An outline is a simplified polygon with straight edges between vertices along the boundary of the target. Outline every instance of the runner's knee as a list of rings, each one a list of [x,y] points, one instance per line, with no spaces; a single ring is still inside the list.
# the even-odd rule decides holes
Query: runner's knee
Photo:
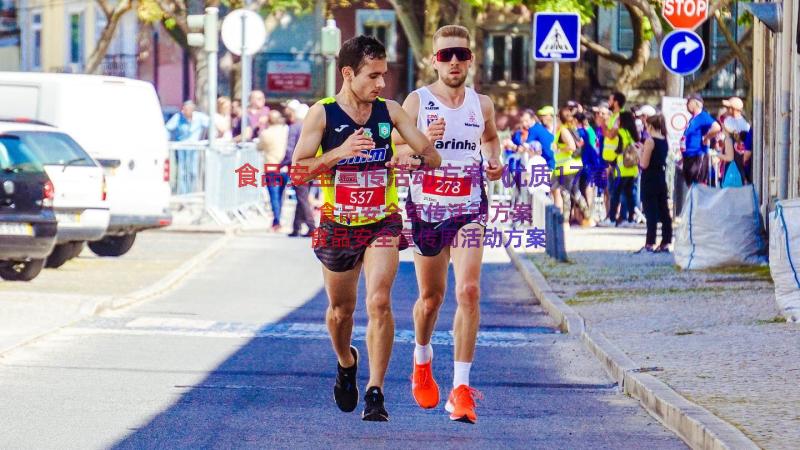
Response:
[[[444,293],[439,290],[433,289],[427,289],[421,291],[420,298],[423,308],[424,313],[427,315],[435,313],[439,308],[443,302],[444,298]]]
[[[367,299],[367,312],[370,317],[379,317],[386,316],[391,314],[391,306],[390,295],[388,291],[379,291],[368,294]]]
[[[457,299],[459,307],[469,310],[477,310],[480,294],[480,288],[479,283],[472,281],[467,281],[456,287]]]
[[[337,322],[345,322],[351,320],[355,309],[355,305],[334,305],[330,305],[331,315],[333,319]]]

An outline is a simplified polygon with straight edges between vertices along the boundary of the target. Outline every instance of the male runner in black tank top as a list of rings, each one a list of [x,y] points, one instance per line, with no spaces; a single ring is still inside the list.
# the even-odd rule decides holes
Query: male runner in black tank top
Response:
[[[338,362],[334,398],[339,408],[346,412],[354,411],[358,400],[357,377],[358,352],[351,342],[357,287],[362,264],[366,275],[368,324],[367,333],[370,373],[362,419],[373,421],[387,421],[389,416],[384,407],[382,389],[394,339],[394,324],[391,308],[390,292],[398,268],[402,220],[398,212],[396,184],[392,168],[400,166],[419,166],[438,167],[442,160],[428,140],[416,127],[416,122],[404,112],[398,103],[377,97],[385,85],[384,77],[388,70],[385,47],[373,37],[359,36],[345,42],[339,53],[338,64],[343,80],[342,88],[335,97],[322,100],[310,108],[293,156],[293,180],[302,183],[325,171],[331,184],[323,187],[326,205],[316,239],[315,253],[323,264],[324,281],[329,300],[326,321]],[[404,157],[394,154],[390,136],[394,128],[405,139],[416,154]]]

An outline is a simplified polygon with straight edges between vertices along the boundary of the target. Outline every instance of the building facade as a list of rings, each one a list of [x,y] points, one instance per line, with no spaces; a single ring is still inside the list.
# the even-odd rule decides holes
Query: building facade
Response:
[[[754,23],[753,64],[753,98],[754,182],[760,195],[761,210],[765,217],[774,207],[775,200],[800,197],[800,29],[797,24],[800,19],[800,7],[797,0],[782,2],[782,7],[775,8],[772,21],[769,14]]]
[[[0,71],[17,71],[20,67],[20,32],[17,17],[17,6],[14,0],[0,0]]]
[[[81,0],[66,2],[59,0],[19,0],[18,15],[21,49],[20,70],[26,71],[84,73],[87,59],[93,50],[106,23],[105,16],[93,0]],[[131,77],[136,77],[136,39],[138,23],[135,11],[130,11],[120,20],[115,37],[101,66],[101,73]]]

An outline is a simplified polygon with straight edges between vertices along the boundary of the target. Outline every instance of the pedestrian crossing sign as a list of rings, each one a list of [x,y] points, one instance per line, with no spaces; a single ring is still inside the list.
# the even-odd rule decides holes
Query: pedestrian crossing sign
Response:
[[[575,13],[560,13],[544,12],[535,14],[533,24],[533,33],[534,38],[533,53],[534,60],[548,62],[568,62],[580,60],[580,36],[581,28],[579,15]]]

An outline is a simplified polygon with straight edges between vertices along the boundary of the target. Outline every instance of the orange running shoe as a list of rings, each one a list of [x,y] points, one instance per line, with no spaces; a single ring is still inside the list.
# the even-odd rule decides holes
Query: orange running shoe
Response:
[[[414,364],[412,376],[412,394],[417,404],[424,409],[430,409],[434,408],[438,405],[440,397],[439,391],[439,387],[433,377],[432,368],[432,360],[425,364],[417,364],[414,357]]]
[[[478,390],[462,384],[452,390],[446,403],[445,408],[450,414],[450,420],[473,424],[477,422],[477,416],[475,410],[476,404],[475,399],[483,399],[482,393]]]

